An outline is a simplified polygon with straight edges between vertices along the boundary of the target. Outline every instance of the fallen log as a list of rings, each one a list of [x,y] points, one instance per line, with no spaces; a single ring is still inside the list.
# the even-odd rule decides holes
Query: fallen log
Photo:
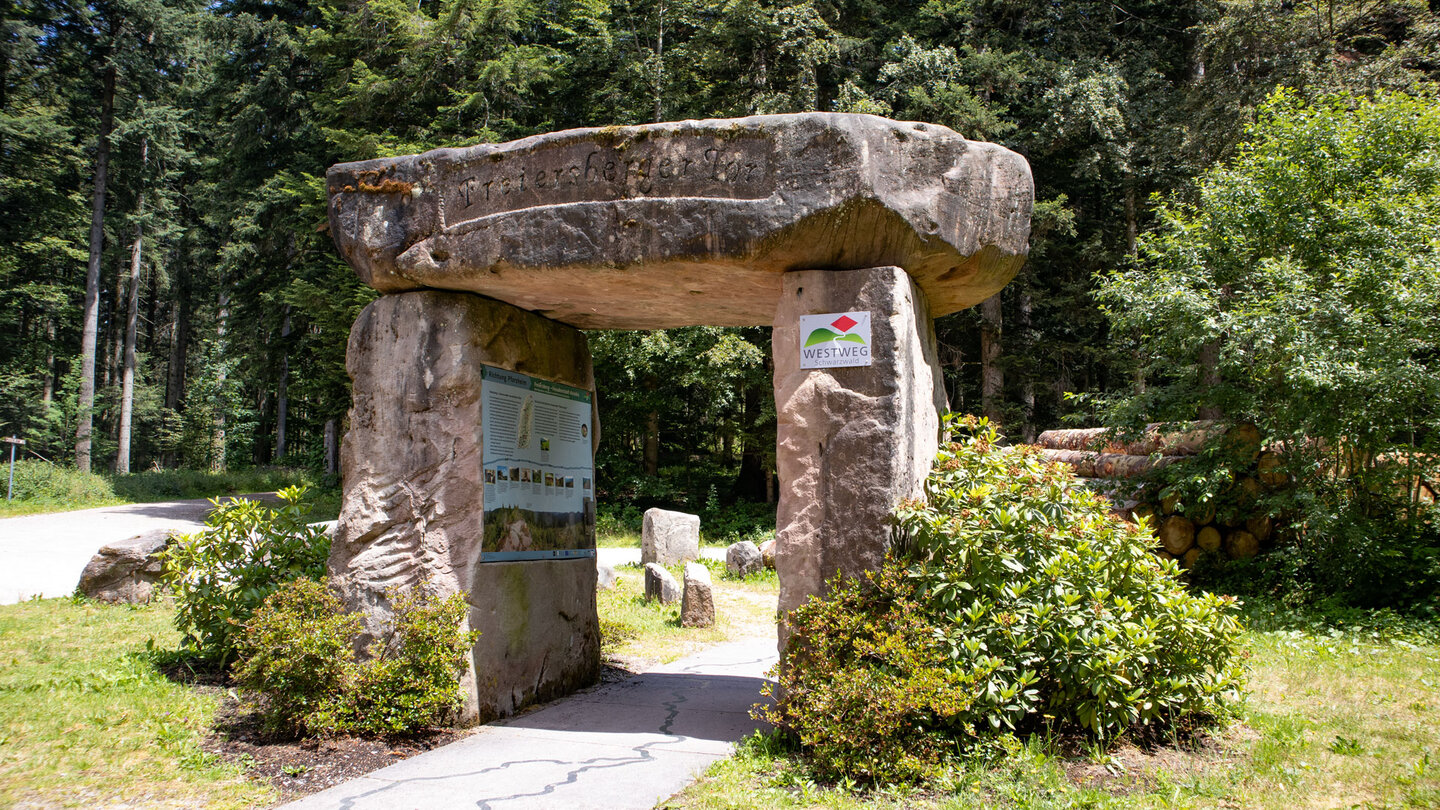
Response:
[[[1112,454],[1148,456],[1158,453],[1169,456],[1197,454],[1209,439],[1227,429],[1219,423],[1209,420],[1181,424],[1184,426],[1176,430],[1174,423],[1152,423],[1146,426],[1144,434],[1137,439],[1123,440],[1117,438],[1116,432],[1108,428],[1056,429],[1042,432],[1035,442],[1038,446],[1049,449],[1094,451]]]
[[[1144,475],[1153,470],[1175,463],[1180,457],[1168,456],[1157,457],[1104,453],[1089,451],[1040,448],[1040,454],[1049,461],[1063,463],[1072,467],[1078,477],[1089,478],[1129,479]]]

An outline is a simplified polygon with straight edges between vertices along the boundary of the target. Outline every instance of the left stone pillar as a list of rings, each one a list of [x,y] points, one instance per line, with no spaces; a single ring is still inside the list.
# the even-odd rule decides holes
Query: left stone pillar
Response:
[[[487,471],[482,406],[487,366],[586,393],[594,403],[593,371],[586,338],[581,331],[501,302],[461,292],[417,291],[382,296],[365,308],[352,329],[346,357],[354,398],[342,450],[343,502],[328,567],[349,608],[363,613],[368,634],[382,635],[392,617],[389,594],[425,582],[438,594],[464,593],[470,605],[469,626],[481,632],[466,682],[462,721],[475,722],[509,714],[531,702],[555,697],[594,682],[599,672],[599,635],[595,596],[593,490],[588,490],[583,520],[572,531],[570,546],[589,547],[591,554],[563,558],[486,562],[484,549]],[[598,433],[592,404],[587,425],[569,430],[583,436],[590,453]],[[523,523],[505,540],[510,560],[517,542],[530,543],[532,534]]]

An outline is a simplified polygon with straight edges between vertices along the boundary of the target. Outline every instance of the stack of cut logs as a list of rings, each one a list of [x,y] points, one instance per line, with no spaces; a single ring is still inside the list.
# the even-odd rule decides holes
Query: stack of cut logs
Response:
[[[1230,426],[1214,422],[1190,422],[1178,430],[1165,430],[1166,425],[1151,424],[1139,439],[1118,442],[1107,428],[1094,428],[1045,431],[1035,441],[1046,459],[1071,465],[1077,476],[1109,497],[1119,515],[1131,521],[1146,517],[1159,542],[1156,554],[1178,560],[1187,569],[1204,553],[1223,553],[1234,560],[1253,557],[1270,541],[1276,521],[1257,506],[1262,495],[1269,489],[1283,486],[1287,481],[1273,452],[1261,452],[1259,431],[1251,425]],[[1234,484],[1218,500],[1202,504],[1183,504],[1178,497],[1160,497],[1141,480],[1150,472],[1197,454],[1213,439],[1221,439],[1226,458],[1239,459]]]

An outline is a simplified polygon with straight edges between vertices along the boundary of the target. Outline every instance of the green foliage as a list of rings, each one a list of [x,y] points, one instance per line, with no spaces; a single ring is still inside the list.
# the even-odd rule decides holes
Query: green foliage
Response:
[[[1238,661],[1241,630],[1229,598],[1186,592],[1175,563],[1156,560],[1148,532],[1111,516],[1104,500],[1077,484],[1068,467],[1048,464],[1030,448],[1003,448],[988,422],[971,420],[961,424],[972,434],[940,451],[926,486],[926,501],[908,501],[896,511],[906,550],[864,581],[834,581],[829,600],[812,600],[791,614],[792,648],[778,682],[786,700],[767,717],[796,734],[819,774],[876,781],[924,779],[935,774],[951,753],[981,751],[999,734],[1045,727],[1080,730],[1106,740],[1139,723],[1172,727],[1218,719],[1239,698],[1244,679]]]
[[[469,607],[460,593],[441,599],[420,588],[405,594],[391,594],[395,612],[394,625],[384,637],[371,642],[366,660],[357,661],[354,653],[361,624],[359,615],[345,613],[339,599],[324,585],[312,579],[296,579],[273,592],[246,625],[238,644],[237,682],[263,696],[262,713],[267,727],[275,731],[304,734],[404,735],[442,723],[460,704],[459,680],[466,670],[466,658],[479,633],[460,630]]]
[[[37,460],[17,460],[14,467],[13,496],[16,501],[53,503],[59,505],[105,501],[117,497],[109,480],[99,474],[83,472]],[[4,463],[0,468],[0,475],[9,480],[8,454]]]
[[[233,674],[236,682],[265,696],[261,715],[270,731],[297,733],[307,729],[309,718],[318,711],[328,710],[354,662],[353,639],[360,629],[360,616],[345,613],[337,596],[325,585],[311,578],[296,579],[274,591],[251,617],[237,643],[238,663]]]
[[[304,500],[305,488],[291,487],[278,492],[282,504],[274,508],[262,502],[237,499],[215,502],[215,509],[206,521],[207,530],[180,537],[165,553],[165,577],[176,597],[176,627],[182,632],[182,646],[200,657],[224,664],[232,659],[239,630],[270,594],[286,582],[302,577],[323,577],[330,543],[322,527],[308,523],[310,507]]]
[[[1136,336],[1148,386],[1111,403],[1109,420],[1118,425],[1193,418],[1202,406],[1257,425],[1295,483],[1288,501],[1270,504],[1275,513],[1289,516],[1305,559],[1296,572],[1321,595],[1341,595],[1362,604],[1424,603],[1434,595],[1440,558],[1440,522],[1421,485],[1436,478],[1440,447],[1440,205],[1440,108],[1433,95],[1379,94],[1367,99],[1333,94],[1308,103],[1284,89],[1268,99],[1236,158],[1203,174],[1196,203],[1167,202],[1159,208],[1160,226],[1142,240],[1136,265],[1105,280],[1100,295],[1117,333]]]

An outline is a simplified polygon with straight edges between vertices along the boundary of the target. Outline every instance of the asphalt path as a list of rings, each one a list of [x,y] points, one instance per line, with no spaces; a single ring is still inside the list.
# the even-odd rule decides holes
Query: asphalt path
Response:
[[[640,810],[648,810],[693,782],[710,764],[731,754],[737,741],[765,725],[749,717],[749,708],[760,700],[766,672],[777,660],[774,635],[721,644],[626,680],[564,697],[531,712],[479,728],[474,734],[287,805],[279,810]]]
[[[189,500],[134,504],[0,519],[0,604],[12,604],[26,599],[68,596],[74,592],[86,564],[103,545],[154,530],[169,530],[182,533],[193,532],[201,528],[212,506],[207,498]],[[272,500],[272,492],[239,497]]]

